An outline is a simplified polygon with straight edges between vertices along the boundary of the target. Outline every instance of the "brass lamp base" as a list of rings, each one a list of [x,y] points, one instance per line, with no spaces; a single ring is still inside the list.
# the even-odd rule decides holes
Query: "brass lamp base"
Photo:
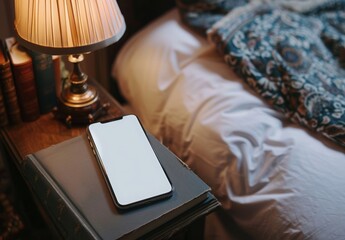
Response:
[[[107,114],[110,104],[106,103],[101,104],[101,103],[98,97],[97,92],[95,92],[94,88],[89,86],[90,91],[95,93],[97,95],[94,95],[88,99],[83,98],[86,96],[78,96],[78,94],[66,100],[62,95],[58,100],[57,107],[53,111],[56,118],[63,121],[68,127],[72,127],[72,125],[79,124],[88,124],[94,122],[98,118],[103,115]],[[81,102],[79,101],[74,102],[70,100],[80,100],[80,98],[86,101]]]
[[[101,104],[99,98],[98,94],[95,88],[87,84],[87,75],[83,73],[80,69],[79,64],[83,59],[83,55],[71,55],[68,60],[73,63],[74,67],[73,71],[69,78],[69,86],[63,88],[61,95],[58,100],[57,107],[53,110],[55,117],[65,122],[68,127],[70,127],[75,124],[86,124],[94,122],[97,118],[107,113],[107,111],[109,108],[110,104],[108,103]]]

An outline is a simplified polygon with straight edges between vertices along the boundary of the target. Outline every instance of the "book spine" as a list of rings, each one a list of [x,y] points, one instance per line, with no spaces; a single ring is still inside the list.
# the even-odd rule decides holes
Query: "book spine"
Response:
[[[11,66],[9,61],[8,61],[0,67],[0,80],[1,88],[3,92],[3,96],[8,116],[9,122],[12,124],[16,124],[20,122],[21,122],[21,115],[17,97]]]
[[[53,58],[54,73],[55,77],[55,83],[56,97],[60,96],[62,89],[62,85],[61,64],[61,57],[56,55],[54,55]]]
[[[40,204],[48,214],[49,218],[57,228],[59,233],[63,239],[99,239],[99,236],[94,231],[86,220],[82,216],[76,208],[70,201],[55,182],[36,159],[34,155],[32,154],[27,156],[22,166],[23,175],[31,191],[38,200]]]
[[[13,72],[18,100],[21,112],[22,120],[25,121],[33,121],[37,119],[40,115],[39,107],[36,89],[33,69],[32,60],[22,65],[13,66]]]
[[[28,52],[32,58],[36,85],[37,93],[39,104],[40,113],[43,114],[50,112],[56,105],[56,92],[55,77],[55,73],[52,56],[50,55],[40,53],[28,50]]]
[[[5,106],[5,102],[3,94],[3,91],[0,87],[0,126],[4,126],[8,124],[8,118],[7,111]],[[6,74],[6,68],[8,64],[8,61],[4,53],[5,52],[4,50],[2,41],[0,41],[0,82],[2,82],[2,80]]]
[[[4,101],[3,94],[2,90],[0,88],[0,126],[3,127],[1,126],[6,126],[8,123],[8,119]]]

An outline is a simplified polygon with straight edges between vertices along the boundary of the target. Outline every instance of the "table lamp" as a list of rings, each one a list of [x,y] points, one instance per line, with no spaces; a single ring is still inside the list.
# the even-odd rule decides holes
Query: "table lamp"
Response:
[[[98,93],[95,88],[87,84],[88,76],[80,69],[80,62],[83,61],[83,54],[109,46],[120,39],[124,33],[126,27],[123,16],[115,0],[14,0],[15,16],[14,24],[16,37],[19,44],[25,47],[35,51],[52,55],[69,55],[68,60],[73,63],[73,70],[69,76],[68,87],[63,88],[60,97],[58,95],[57,116],[62,119],[69,125],[76,123],[91,123],[99,116],[107,111],[107,104],[101,104]]]

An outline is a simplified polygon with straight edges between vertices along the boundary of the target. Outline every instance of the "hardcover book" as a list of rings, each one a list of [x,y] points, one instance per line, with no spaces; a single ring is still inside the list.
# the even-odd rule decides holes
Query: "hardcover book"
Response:
[[[62,82],[61,77],[62,79],[61,70],[61,57],[58,55],[53,55],[53,66],[54,70],[55,86],[55,90],[56,92],[55,95],[57,99],[60,95],[62,90]]]
[[[15,38],[11,37],[6,39],[6,45],[10,58],[15,85],[18,101],[20,107],[21,115],[23,121],[32,121],[37,119],[40,114],[35,81],[32,60],[24,48],[23,48],[17,43]]]
[[[31,57],[33,62],[33,67],[36,85],[36,88],[39,105],[40,113],[43,114],[50,112],[56,105],[56,93],[55,76],[55,72],[53,63],[53,59],[51,55],[36,52],[28,49],[27,51]]]
[[[0,126],[4,126],[8,124],[8,120],[7,113],[5,105],[5,102],[2,89],[0,89]],[[0,79],[1,83],[3,78],[6,73],[6,66],[8,62],[5,58],[4,52],[3,51],[1,47],[0,50]]]
[[[169,198],[129,210],[120,210],[115,207],[103,176],[95,158],[86,135],[82,135],[27,156],[23,168],[24,176],[33,193],[39,200],[42,206],[49,216],[63,238],[74,239],[113,239],[162,238],[168,236],[186,226],[199,217],[211,211],[220,204],[210,192],[210,188],[174,155],[154,138],[149,136],[152,147],[170,179],[174,189],[173,195]]]
[[[8,57],[7,51],[3,42],[1,42],[0,57],[0,84],[2,91],[3,96],[7,114],[9,122],[12,124],[15,124],[21,122],[21,118],[20,109],[18,102],[16,90],[11,67],[10,61]]]
[[[5,105],[5,104],[2,91],[0,91],[0,126],[6,126],[8,123],[8,119],[6,110]]]

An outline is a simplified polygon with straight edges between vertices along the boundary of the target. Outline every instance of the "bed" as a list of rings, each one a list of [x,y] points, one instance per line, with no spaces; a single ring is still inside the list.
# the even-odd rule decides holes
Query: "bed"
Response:
[[[340,135],[325,134],[309,122],[281,109],[259,91],[251,86],[250,78],[241,73],[238,65],[228,66],[235,62],[219,52],[219,40],[214,33],[226,33],[217,30],[224,28],[224,16],[232,18],[231,14],[241,14],[251,3],[232,7],[232,13],[214,16],[201,27],[199,22],[193,20],[188,22],[187,16],[193,18],[195,14],[187,14],[180,9],[184,6],[180,0],[178,5],[150,23],[127,41],[114,61],[112,68],[112,76],[128,106],[141,120],[147,130],[157,137],[166,146],[189,165],[191,169],[208,184],[222,205],[220,210],[206,217],[204,232],[205,239],[345,239],[345,149]],[[207,22],[208,36],[198,32]],[[344,88],[344,74],[340,85]],[[345,96],[345,91],[339,94]]]

